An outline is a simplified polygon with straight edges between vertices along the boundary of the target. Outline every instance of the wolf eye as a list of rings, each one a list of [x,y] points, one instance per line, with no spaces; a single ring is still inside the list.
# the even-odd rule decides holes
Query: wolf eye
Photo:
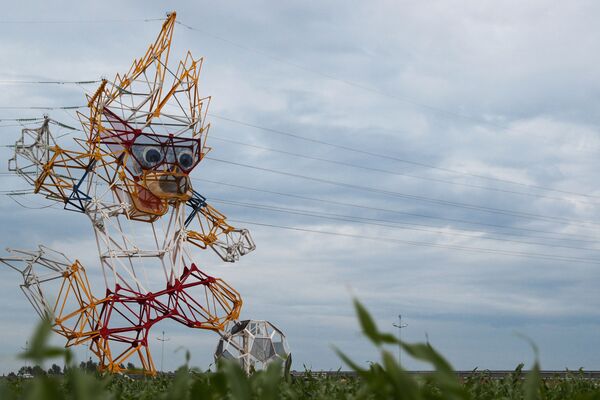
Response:
[[[147,146],[142,149],[140,162],[143,168],[151,168],[155,166],[162,161],[162,155],[159,149],[154,146]]]
[[[193,154],[190,150],[180,150],[182,151],[178,151],[177,158],[178,163],[181,168],[185,170],[191,168],[194,163],[194,159]]]

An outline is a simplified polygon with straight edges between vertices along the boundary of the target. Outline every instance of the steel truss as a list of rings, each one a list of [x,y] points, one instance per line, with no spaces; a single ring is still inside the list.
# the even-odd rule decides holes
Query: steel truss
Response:
[[[42,246],[36,251],[11,250],[9,255],[0,261],[19,272],[23,279],[21,288],[40,317],[51,319],[55,331],[66,338],[66,346],[86,344],[98,358],[101,371],[122,372],[127,361],[136,356],[145,374],[155,374],[156,370],[148,348],[148,334],[153,325],[164,319],[171,319],[192,328],[221,332],[239,317],[242,301],[240,294],[222,280],[208,275],[197,268],[191,249],[212,249],[224,262],[234,262],[256,248],[248,230],[231,227],[224,215],[206,202],[206,198],[193,189],[189,175],[211,149],[206,144],[210,125],[205,121],[211,97],[200,97],[198,84],[203,58],[195,59],[189,52],[173,71],[168,62],[176,14],[170,13],[156,40],[141,58],[134,61],[129,71],[111,81],[103,80],[95,92],[87,96],[89,113],[78,113],[85,135],[74,139],[75,149],[63,148],[52,136],[49,125],[53,121],[47,117],[38,129],[23,129],[21,138],[15,143],[14,155],[9,161],[9,169],[21,176],[40,194],[69,210],[85,214],[93,226],[105,288],[101,297],[93,293],[86,271],[79,261],[71,261],[63,254]]]

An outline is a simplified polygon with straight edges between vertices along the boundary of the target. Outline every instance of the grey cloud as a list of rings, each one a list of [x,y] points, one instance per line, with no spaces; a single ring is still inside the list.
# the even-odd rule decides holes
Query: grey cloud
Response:
[[[259,52],[245,50],[203,33],[176,27],[172,60],[191,50],[195,56],[206,56],[202,79],[204,91],[213,96],[211,112],[246,122],[436,166],[571,191],[596,194],[598,77],[596,66],[597,4],[584,1],[553,5],[542,2],[504,4],[383,2],[369,3],[232,3],[207,6],[189,2],[177,9],[181,22],[317,71],[381,90],[369,91],[281,63]],[[540,345],[544,368],[598,368],[600,360],[582,345],[597,346],[596,267],[574,264],[412,246],[251,226],[259,249],[232,266],[221,267],[213,254],[195,252],[206,271],[231,283],[245,298],[244,316],[271,319],[289,335],[296,367],[335,369],[342,365],[329,347],[335,343],[363,362],[377,356],[360,335],[349,300],[353,294],[365,301],[383,328],[388,330],[400,311],[410,324],[404,333],[408,340],[424,340],[425,331],[458,368],[510,368],[532,358],[527,345],[512,335],[515,328],[529,334]],[[233,219],[406,240],[593,258],[597,252],[551,248],[555,244],[572,244],[576,242],[544,239],[548,247],[465,238],[451,233],[469,233],[485,237],[505,233],[508,229],[451,222],[447,218],[545,231],[547,236],[569,233],[596,240],[595,226],[535,220],[384,196],[227,165],[207,160],[193,174],[198,177],[282,192],[446,218],[441,220],[331,205],[197,182],[195,187],[206,196],[421,224],[448,231],[451,236],[338,222],[215,204]],[[215,157],[295,173],[446,200],[580,220],[599,222],[596,200],[493,182],[320,146],[211,118],[214,136],[351,163],[451,181],[567,198],[565,202],[363,171],[209,140]],[[160,21],[71,24],[0,24],[0,47],[5,61],[0,68],[0,79],[94,79],[128,70],[132,59],[140,56],[159,30]],[[42,242],[62,248],[94,270],[98,266],[89,227],[83,216],[52,209],[38,210],[20,209],[4,195],[0,202],[1,243],[5,246],[31,248]],[[162,2],[146,2],[144,8],[111,1],[96,5],[63,1],[53,4],[38,2],[33,13],[16,3],[6,5],[6,14],[15,19],[105,19],[162,17],[166,11]],[[15,275],[1,270],[4,307],[0,312],[3,329],[11,338],[0,347],[3,372],[18,365],[11,358],[35,322],[17,288]],[[81,105],[85,99],[79,86],[1,86],[0,106]],[[217,337],[167,324],[153,332],[157,336],[163,327],[173,339],[168,346],[168,368],[175,368],[184,356],[172,352],[181,344],[191,349],[196,364],[207,367]],[[0,118],[39,116],[42,112],[27,110],[0,110]],[[6,145],[18,138],[18,128],[0,128]],[[73,113],[50,111],[51,117],[75,125]],[[24,187],[14,178],[0,177],[6,189]],[[41,198],[26,195],[22,202],[32,206],[48,204]],[[541,233],[518,231],[524,241]],[[0,155],[5,160],[10,152],[2,147]],[[156,341],[153,355],[160,357]]]

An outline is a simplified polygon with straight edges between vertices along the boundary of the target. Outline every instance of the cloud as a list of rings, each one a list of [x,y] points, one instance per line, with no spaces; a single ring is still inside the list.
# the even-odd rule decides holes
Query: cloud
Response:
[[[207,160],[193,172],[197,178],[299,196],[292,197],[197,181],[194,188],[210,198],[343,215],[380,224],[373,225],[215,203],[229,218],[375,238],[393,238],[403,243],[251,226],[258,249],[234,265],[223,266],[212,252],[193,252],[206,271],[231,283],[245,298],[243,318],[270,319],[288,335],[294,354],[295,368],[336,369],[342,364],[329,348],[333,342],[360,360],[373,360],[376,354],[360,335],[349,299],[355,295],[366,303],[382,327],[390,332],[399,312],[409,324],[402,334],[409,340],[424,340],[425,331],[458,368],[510,368],[529,358],[527,346],[513,336],[514,329],[528,334],[540,345],[544,368],[599,368],[600,359],[586,349],[597,345],[597,265],[508,256],[503,251],[595,260],[597,253],[597,135],[600,74],[592,65],[597,65],[597,3],[582,1],[549,5],[545,2],[483,4],[467,2],[400,3],[383,1],[374,3],[283,4],[234,2],[208,6],[190,2],[179,5],[178,19],[204,32],[175,27],[172,61],[191,50],[195,56],[205,56],[201,88],[212,97],[211,112],[239,121],[378,154],[374,156],[300,140],[211,116],[214,158],[422,198],[415,199],[319,182]],[[127,5],[120,18],[109,11],[122,6],[113,0],[100,6],[62,1],[57,5],[38,2],[36,18],[22,4],[6,4],[6,14],[17,20],[111,20],[100,23],[38,23],[0,24],[0,50],[4,56],[0,79],[95,79],[125,71],[155,37],[161,22],[119,22],[115,20],[162,17],[165,11],[161,2]],[[85,263],[97,288],[103,288],[92,232],[84,216],[59,209],[23,209],[4,195],[0,200],[1,244],[29,249],[44,242]],[[1,373],[18,367],[12,358],[36,321],[16,287],[17,276],[2,269],[0,320],[10,338],[0,345]],[[2,85],[0,106],[83,105],[83,88],[75,86]],[[163,329],[170,338],[165,364],[171,370],[184,360],[174,349],[181,344],[191,349],[194,363],[208,367],[217,336],[167,324],[153,330],[154,337]],[[216,141],[218,137],[397,173],[382,173]],[[0,109],[0,119],[39,116],[41,111]],[[4,146],[17,140],[19,127],[0,127]],[[75,125],[73,112],[49,111],[51,118]],[[31,208],[49,204],[42,198],[28,195],[17,199]],[[0,176],[6,190],[25,187],[15,177]],[[495,254],[459,250],[447,246],[492,248]],[[11,149],[0,147],[0,158],[6,161]],[[506,210],[490,213],[467,205]],[[410,246],[407,242],[428,242],[431,246]],[[158,340],[153,347],[155,362],[159,357]]]

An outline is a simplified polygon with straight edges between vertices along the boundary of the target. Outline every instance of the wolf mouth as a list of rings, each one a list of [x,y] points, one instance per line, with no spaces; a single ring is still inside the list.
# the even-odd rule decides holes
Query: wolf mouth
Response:
[[[161,190],[166,193],[177,194],[179,195],[187,192],[188,186],[187,181],[187,177],[178,177],[169,175],[159,177],[159,186]]]
[[[148,177],[148,175],[145,180],[147,188],[156,196],[163,199],[178,198],[180,199],[188,193],[190,189],[190,182],[188,177],[184,175],[178,175],[166,174],[164,175]]]

